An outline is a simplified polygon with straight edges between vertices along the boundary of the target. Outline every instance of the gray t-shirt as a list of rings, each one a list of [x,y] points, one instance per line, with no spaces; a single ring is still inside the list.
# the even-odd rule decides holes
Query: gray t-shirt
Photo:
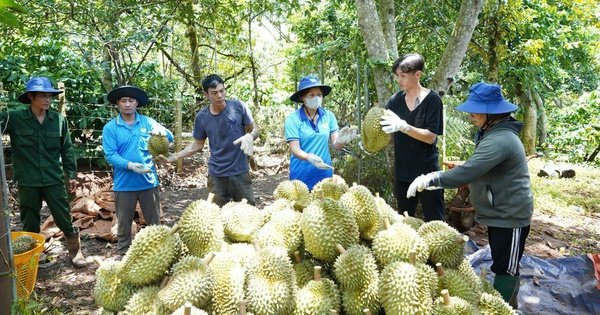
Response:
[[[240,144],[234,145],[233,142],[246,133],[245,126],[254,123],[251,113],[247,105],[240,101],[236,100],[226,100],[226,106],[224,110],[217,115],[211,114],[208,106],[199,111],[196,115],[193,132],[194,139],[202,140],[208,138],[210,153],[208,164],[209,175],[215,177],[227,177],[246,173],[249,169],[247,157],[240,148]]]

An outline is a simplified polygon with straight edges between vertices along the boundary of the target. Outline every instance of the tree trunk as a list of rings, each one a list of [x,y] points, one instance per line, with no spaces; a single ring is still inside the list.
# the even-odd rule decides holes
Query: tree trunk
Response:
[[[362,33],[369,58],[369,62],[373,68],[374,80],[377,93],[377,98],[378,106],[384,106],[385,102],[390,98],[391,92],[387,84],[390,75],[388,70],[389,64],[389,56],[387,52],[386,42],[375,2],[372,0],[356,0],[356,4],[358,17],[359,26]]]
[[[253,22],[252,14],[249,14],[248,19],[248,39],[249,59],[251,67],[252,76],[253,84],[253,102],[255,106],[259,106],[258,87],[258,72],[254,58],[253,52],[252,35],[252,20]]]
[[[108,44],[103,46],[103,55],[102,72],[102,76],[101,81],[103,89],[108,92],[108,91],[112,90],[113,86],[112,65],[111,55],[109,49]]]
[[[483,0],[462,0],[460,9],[454,29],[442,56],[442,57],[433,77],[429,87],[442,95],[447,91],[453,81],[453,78],[458,71],[466,53],[470,41],[475,28],[479,24],[478,16],[482,9],[483,5]]]
[[[381,19],[381,25],[387,48],[388,55],[390,59],[394,60],[398,58],[398,45],[396,37],[395,16],[396,18],[394,2],[393,0],[380,0],[380,10],[379,14]]]
[[[527,155],[530,155],[536,152],[536,137],[537,113],[535,104],[532,100],[530,90],[524,91],[522,84],[518,82],[515,88],[516,90],[516,94],[520,104],[524,109],[523,123],[524,123],[523,129],[521,133],[521,138]]]
[[[537,139],[538,137],[537,145],[538,147],[544,145],[547,135],[547,119],[543,100],[538,90],[534,90],[534,102],[535,100],[538,115],[537,128]]]
[[[501,41],[500,18],[497,13],[498,7],[502,4],[496,3],[496,10],[489,10],[491,11],[488,17],[488,21],[489,25],[488,30],[488,51],[487,55],[488,59],[488,67],[487,80],[490,82],[498,83],[499,77],[499,67],[500,59],[498,51]],[[499,0],[495,1],[499,2]]]
[[[186,17],[185,22],[187,27],[187,31],[185,35],[188,39],[189,44],[190,52],[192,75],[193,81],[198,83],[194,84],[194,89],[196,93],[196,103],[200,103],[203,90],[201,84],[202,77],[202,73],[199,60],[199,47],[197,33],[195,26],[195,14],[192,1],[187,1],[185,8],[185,13]]]

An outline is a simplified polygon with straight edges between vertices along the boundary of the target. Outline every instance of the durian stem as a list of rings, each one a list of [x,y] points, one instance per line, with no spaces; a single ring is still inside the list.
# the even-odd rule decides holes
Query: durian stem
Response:
[[[410,217],[407,211],[405,211],[404,210],[403,215],[408,218],[409,217]]]
[[[384,218],[384,226],[387,231],[389,229],[391,225],[388,218]]]
[[[376,192],[375,197],[379,198],[379,192]]]
[[[438,275],[438,277],[443,277],[445,274],[444,270],[441,263],[437,263],[435,264],[436,268],[436,271]]]
[[[175,233],[176,233],[179,228],[178,224],[174,224],[172,228],[170,229],[169,234],[171,234],[171,235]]]
[[[449,293],[447,289],[443,289],[441,292],[441,293],[443,297],[443,301],[445,305],[450,305],[451,303],[450,297]]]
[[[416,263],[416,253],[415,251],[411,251],[409,254],[408,260],[411,265],[415,265]]]
[[[246,308],[246,302],[243,300],[242,299],[239,303],[239,314],[241,315],[245,315],[247,313]]]
[[[162,280],[159,286],[161,289],[165,287],[169,281],[170,279],[170,277],[169,276],[165,276]]]
[[[215,194],[211,192],[212,193],[209,193],[207,198],[207,202],[212,203],[213,203],[213,202],[215,195]]]
[[[212,252],[209,252],[205,257],[203,260],[203,261],[205,265],[209,265],[215,256],[216,255]]]
[[[302,262],[302,258],[299,251],[295,251],[294,254],[294,259],[297,264],[301,263]]]
[[[185,302],[184,307],[184,315],[191,315],[192,305],[193,304],[189,302]]]
[[[457,240],[459,244],[463,244],[467,242],[468,242],[469,238],[469,236],[465,235],[460,235]]]
[[[331,309],[329,314],[332,315],[337,315],[338,314],[337,310],[333,309]]]
[[[372,314],[370,310],[368,308],[364,308],[366,309],[362,309],[364,310],[362,311],[364,315],[370,315]]]
[[[314,266],[314,280],[316,281],[320,281],[321,279],[321,273],[322,267],[320,266]]]
[[[340,254],[344,254],[346,251],[346,249],[340,244],[336,244],[336,248]]]
[[[254,241],[252,243],[254,248],[256,252],[259,252],[260,250],[260,246],[256,240],[252,240]]]

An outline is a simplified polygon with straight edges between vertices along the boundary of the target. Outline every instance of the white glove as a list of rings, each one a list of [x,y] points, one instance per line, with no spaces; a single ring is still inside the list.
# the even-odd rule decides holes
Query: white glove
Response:
[[[399,131],[406,133],[410,131],[411,127],[406,121],[402,119],[398,116],[391,110],[387,109],[385,113],[381,116],[380,121],[380,125],[382,126],[382,130],[388,134],[390,134]]]
[[[240,137],[233,142],[234,145],[240,144],[240,148],[244,153],[244,154],[248,156],[252,156],[254,150],[253,146],[254,138],[251,134],[248,133],[241,137]]]
[[[374,154],[370,152],[365,149],[362,141],[359,141],[358,146],[360,149],[362,151],[368,155],[371,155]]]
[[[150,169],[145,167],[143,164],[134,162],[128,162],[127,167],[127,169],[132,171],[138,174],[142,174],[149,173],[150,171]]]
[[[178,160],[177,155],[176,153],[169,153],[168,156],[161,154],[156,157],[155,160],[162,161],[166,161],[170,163],[176,162]]]
[[[156,124],[152,126],[152,130],[150,132],[151,135],[156,135],[167,136],[167,129],[163,126],[162,125],[157,123],[158,124]]]
[[[357,134],[358,129],[356,126],[350,127],[346,126],[339,130],[338,134],[338,138],[336,140],[337,144],[344,145],[354,140],[358,137],[358,132]]]
[[[314,166],[319,169],[325,170],[328,169],[332,169],[333,171],[333,167],[325,163],[324,162],[321,157],[318,156],[314,154],[310,153],[309,155],[308,153],[307,161],[311,163]]]
[[[425,189],[432,190],[437,189],[441,189],[441,187],[432,187],[433,181],[439,177],[439,171],[435,171],[437,172],[432,172],[425,175],[421,175],[416,178],[410,185],[407,191],[407,198],[410,198],[416,196],[416,191],[421,192]]]

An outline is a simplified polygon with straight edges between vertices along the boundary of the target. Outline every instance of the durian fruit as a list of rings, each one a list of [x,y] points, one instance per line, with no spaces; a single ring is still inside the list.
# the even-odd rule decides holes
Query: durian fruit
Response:
[[[319,191],[321,196],[324,198],[330,198],[334,200],[339,200],[343,194],[347,192],[349,189],[348,185],[342,177],[336,174],[333,174],[332,177],[325,178],[318,182],[313,188],[313,192]],[[314,198],[316,194],[311,194],[312,198]]]
[[[321,278],[321,266],[314,266],[314,280],[309,281],[306,285],[299,290],[296,296],[296,306],[293,314],[298,315],[326,314],[333,309],[339,312],[341,303],[340,298],[340,294],[336,284],[330,279]]]
[[[160,290],[158,294],[159,299],[169,310],[174,311],[180,307],[186,302],[190,302],[195,306],[201,308],[205,306],[210,300],[215,282],[213,270],[208,265],[214,257],[214,253],[209,253],[204,260],[195,256],[186,256],[173,265],[172,270],[172,274],[165,287]]]
[[[249,275],[245,291],[246,301],[248,310],[257,315],[272,314],[270,315],[289,314],[293,312],[295,305],[295,298],[297,291],[295,276],[291,261],[289,258],[285,249],[277,247],[267,247],[258,251],[258,264],[255,272]]]
[[[478,314],[476,309],[469,303],[462,298],[450,296],[447,289],[441,291],[442,297],[438,298],[434,306],[432,314],[435,315],[471,315]]]
[[[301,213],[291,209],[283,209],[272,214],[270,221],[261,227],[254,237],[254,241],[256,241],[260,247],[275,246],[284,247],[290,255],[297,250],[302,244],[302,237],[300,223],[301,217]]]
[[[280,199],[277,199],[273,202],[271,204],[267,205],[262,209],[263,219],[261,226],[265,224],[270,220],[272,215],[275,213],[284,209],[294,209],[293,204],[294,206],[294,202],[283,198],[278,198]]]
[[[354,218],[349,212],[342,208],[337,201],[327,198],[319,200],[316,200],[310,203],[303,211],[301,221],[301,227],[306,250],[315,258],[330,263],[334,261],[338,254],[336,247],[337,244],[348,247],[359,242],[359,234],[358,227]]]
[[[368,240],[373,239],[377,233],[382,229],[381,220],[381,216],[377,208],[374,196],[371,193],[367,187],[354,183],[347,193],[341,196],[340,201],[342,207],[349,210],[354,217],[357,223],[361,238]]]
[[[317,265],[309,259],[303,259],[299,251],[295,251],[293,255],[294,258],[293,262],[293,266],[296,278],[296,282],[298,287],[302,287],[314,278],[314,267]]]
[[[384,227],[384,219],[388,219],[391,226],[397,222],[403,221],[403,216],[401,215],[388,204],[384,199],[379,196],[379,193],[375,193],[375,202],[379,213],[381,218],[381,226]]]
[[[29,251],[35,247],[35,241],[31,242],[27,240],[19,239],[18,238],[12,243],[13,249],[13,254],[15,255],[22,254]]]
[[[155,135],[151,135],[148,141],[148,150],[151,155],[155,157],[162,154],[163,155],[168,155],[169,146],[169,142],[166,136],[165,135],[161,135],[153,134]]]
[[[136,290],[126,304],[122,315],[140,315],[153,314],[157,315],[164,314],[169,314],[168,310],[164,307],[160,308],[158,304],[155,310],[154,304],[157,298],[157,295],[160,289],[158,286],[146,286]]]
[[[223,248],[226,252],[235,255],[236,259],[238,259],[244,270],[246,275],[253,274],[257,270],[258,266],[258,254],[256,248],[252,244],[244,243],[232,243]]]
[[[123,263],[119,261],[109,261],[104,263],[96,270],[95,275],[96,281],[94,287],[93,294],[96,304],[106,310],[112,311],[114,312],[123,311],[128,301],[134,293],[134,287],[122,279],[121,274],[123,266]]]
[[[246,198],[239,202],[229,202],[222,207],[221,216],[224,226],[224,232],[226,237],[233,242],[251,242],[255,233],[259,230],[263,223],[263,219],[261,211],[253,205],[247,203]]]
[[[207,315],[209,314],[205,311],[201,309],[194,307],[193,303],[187,302],[186,303],[170,314],[173,315]]]
[[[415,315],[426,314],[430,314],[433,306],[431,296],[427,289],[421,287],[425,285],[426,280],[419,278],[420,274],[418,269],[412,264],[400,261],[396,261],[385,266],[381,273],[379,289],[379,293],[384,310],[388,314],[411,314]]]
[[[374,106],[367,113],[365,117],[362,122],[361,137],[362,144],[364,149],[369,152],[374,153],[379,151],[385,148],[390,142],[390,136],[383,131],[380,124],[381,116],[385,113],[385,109],[380,107]]]
[[[114,315],[115,313],[115,312],[108,310],[105,309],[101,307],[92,314],[97,315]]]
[[[238,315],[238,302],[244,299],[244,295],[245,271],[238,257],[232,253],[222,252],[218,252],[210,265],[213,270],[215,277],[215,284],[213,288],[212,299],[212,309],[214,314],[227,315]]]
[[[413,229],[417,230],[421,227],[420,226],[424,224],[424,222],[422,219],[415,217],[413,217],[409,216],[408,212],[405,211],[403,212],[404,216],[402,222],[412,227]]]
[[[428,247],[426,243],[414,229],[408,225],[402,222],[397,222],[377,234],[373,240],[372,245],[373,254],[381,266],[385,266],[393,262],[398,261],[408,262],[410,252],[414,251],[416,254],[416,263],[425,263],[429,255]],[[389,225],[386,220],[386,227]]]
[[[224,234],[224,229],[222,219],[221,221],[220,207],[212,202],[214,194],[210,193],[207,200],[198,200],[191,203],[185,208],[177,223],[179,228],[178,233],[181,239],[186,246],[190,254],[199,257],[203,257],[210,252],[215,252],[220,250]]]
[[[165,274],[174,261],[178,258],[178,254],[181,250],[179,245],[182,241],[178,240],[179,236],[175,233],[177,225],[170,229],[166,226],[160,225],[150,225],[138,232],[133,240],[129,249],[123,258],[122,275],[124,280],[129,283],[138,286],[148,285],[160,280]]]
[[[465,277],[465,275],[457,270],[453,269],[444,269],[441,263],[436,263],[436,269],[438,276],[439,283],[438,290],[448,289],[449,295],[459,297],[474,305],[477,305],[482,293],[480,281],[476,278],[474,282],[470,277]]]
[[[306,184],[299,180],[286,180],[279,183],[273,193],[273,197],[276,199],[282,198],[294,202],[294,207],[296,210],[301,212],[308,204],[310,201],[310,192]]]
[[[365,308],[377,313],[381,307],[378,290],[379,282],[379,274],[374,257],[369,248],[362,245],[353,245],[346,250],[340,245],[336,247],[340,253],[334,264],[334,274],[339,283],[342,294],[342,300],[346,313],[350,315],[361,314]]]
[[[419,227],[418,232],[428,245],[429,251],[429,259],[434,263],[440,263],[447,268],[457,268],[464,259],[464,243],[468,240],[468,236],[462,235],[455,229],[443,221],[435,220],[423,224]]]
[[[515,315],[517,314],[513,308],[500,297],[486,293],[483,293],[480,299],[478,304],[479,306],[479,310],[482,315]]]

